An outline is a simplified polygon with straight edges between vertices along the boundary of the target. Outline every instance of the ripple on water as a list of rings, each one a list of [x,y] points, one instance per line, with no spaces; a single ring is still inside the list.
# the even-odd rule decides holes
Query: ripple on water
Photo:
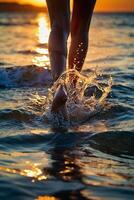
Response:
[[[132,175],[134,174],[133,164],[134,149],[133,145],[134,133],[132,132],[111,131],[97,134],[91,134],[88,132],[81,132],[77,133],[73,132],[67,133],[57,133],[42,135],[28,135],[3,138],[2,144],[8,147],[8,151],[0,151],[1,159],[0,169],[2,174],[1,179],[2,183],[7,185],[8,188],[15,174],[14,180],[9,189],[8,192],[15,196],[16,188],[19,195],[21,195],[21,190],[23,190],[23,196],[29,194],[29,199],[35,198],[38,194],[43,196],[52,194],[55,196],[60,196],[63,191],[69,193],[66,195],[70,196],[72,192],[76,191],[76,195],[83,197],[89,194],[98,197],[108,197],[110,192],[122,199],[126,199],[124,197],[129,196],[131,200],[134,193],[132,189],[133,183]],[[17,180],[18,188],[14,187]],[[34,191],[33,193],[30,188]]]

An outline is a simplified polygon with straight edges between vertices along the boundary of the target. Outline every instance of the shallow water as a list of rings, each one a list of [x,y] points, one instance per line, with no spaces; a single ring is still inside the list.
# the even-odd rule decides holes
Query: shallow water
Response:
[[[134,75],[133,71],[134,65],[134,38],[133,29],[134,27],[133,14],[95,14],[92,23],[90,35],[90,46],[84,67],[83,74],[90,77],[93,69],[94,71],[97,65],[103,72],[101,83],[111,75],[113,79],[112,89],[107,99],[107,105],[96,115],[83,122],[76,123],[63,129],[59,128],[55,129],[51,123],[42,117],[46,108],[45,98],[52,83],[50,71],[47,44],[49,29],[48,17],[42,14],[17,14],[2,13],[0,16],[0,199],[26,200],[33,199],[48,199],[52,200],[63,199],[124,199],[130,200],[134,198],[134,129],[134,92],[133,83]]]

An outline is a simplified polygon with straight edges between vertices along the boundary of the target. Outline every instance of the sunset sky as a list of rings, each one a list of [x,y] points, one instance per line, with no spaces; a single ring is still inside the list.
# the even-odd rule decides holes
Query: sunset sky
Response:
[[[105,12],[114,11],[134,11],[134,0],[97,0],[96,9],[96,11],[101,11]],[[24,3],[28,3],[40,6],[43,6],[45,2],[45,0],[0,0],[0,2],[15,2]]]

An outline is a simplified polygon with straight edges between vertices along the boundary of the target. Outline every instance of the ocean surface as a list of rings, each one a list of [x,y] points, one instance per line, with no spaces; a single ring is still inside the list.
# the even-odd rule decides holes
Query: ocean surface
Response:
[[[50,108],[46,101],[48,97],[48,92],[52,85],[52,81],[47,46],[48,37],[50,29],[48,16],[41,13],[36,14],[30,13],[0,13],[0,200],[30,200],[34,199],[39,200],[72,200],[76,199],[93,200],[134,200],[134,19],[134,14],[95,14],[93,18],[90,33],[90,46],[84,66],[82,75],[92,77],[94,70],[101,71],[102,77],[98,80],[103,82],[108,81],[110,76],[112,77],[112,87],[105,100],[105,104],[101,110],[83,120],[70,124],[65,129],[59,127],[55,128],[51,119],[47,120],[48,112],[45,110]],[[68,45],[71,43],[69,37]],[[95,79],[91,79],[93,84]]]

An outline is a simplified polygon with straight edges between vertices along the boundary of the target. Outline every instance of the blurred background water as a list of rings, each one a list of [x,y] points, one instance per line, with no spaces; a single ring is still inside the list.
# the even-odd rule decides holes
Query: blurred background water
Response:
[[[8,13],[0,13],[0,199],[26,200],[33,199],[43,200],[72,199],[90,199],[95,200],[114,199],[129,200],[134,199],[134,97],[134,89],[133,85],[134,75],[134,14],[95,14],[93,18],[90,33],[90,46],[83,70],[83,74],[90,75],[91,71],[97,67],[102,70],[105,77],[111,75],[113,78],[113,84],[111,93],[108,100],[110,106],[88,120],[84,123],[79,123],[69,127],[66,131],[58,130],[53,130],[51,124],[44,121],[40,117],[44,112],[42,103],[52,82],[50,72],[49,55],[48,57],[47,43],[50,30],[48,16],[42,13],[37,14],[29,13]],[[67,44],[70,45],[70,38]]]

